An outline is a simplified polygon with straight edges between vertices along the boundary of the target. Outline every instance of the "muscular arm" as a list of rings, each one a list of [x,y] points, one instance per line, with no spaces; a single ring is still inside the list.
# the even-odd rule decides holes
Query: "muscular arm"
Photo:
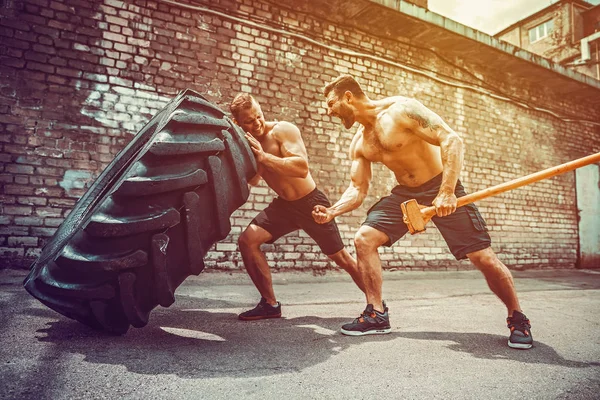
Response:
[[[315,206],[313,213],[313,218],[319,223],[324,223],[328,222],[337,216],[347,213],[359,207],[363,202],[367,194],[372,175],[371,168],[371,163],[363,157],[360,150],[360,146],[362,141],[362,134],[360,131],[354,138],[350,148],[350,156],[352,160],[351,173],[351,183],[342,196],[335,204],[328,208],[321,206]]]
[[[405,114],[411,122],[408,124],[412,126],[413,132],[427,142],[435,145],[440,146],[443,169],[442,180],[438,196],[434,200],[433,204],[438,212],[438,216],[444,216],[456,211],[456,198],[454,194],[455,187],[463,164],[463,142],[456,132],[445,123],[442,118],[419,102],[415,100],[411,100],[407,105],[405,110]]]
[[[303,178],[307,176],[309,171],[308,164],[308,156],[300,132],[297,127],[292,124],[284,122],[280,122],[274,127],[273,136],[280,146],[281,157],[265,152],[259,142],[255,139],[250,137],[249,140],[258,161],[263,168],[278,174],[293,177],[298,177]]]
[[[371,177],[371,170],[370,163],[365,159],[361,157],[360,158],[353,160],[351,168],[351,183],[342,196],[329,210],[333,218],[351,211],[359,207],[363,202],[366,197]]]

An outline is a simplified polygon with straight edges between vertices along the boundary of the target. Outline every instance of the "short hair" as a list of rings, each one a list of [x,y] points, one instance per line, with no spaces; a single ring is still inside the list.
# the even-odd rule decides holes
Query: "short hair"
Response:
[[[251,108],[254,103],[258,104],[251,94],[245,93],[238,93],[231,102],[230,107],[230,111],[234,118],[237,119],[241,111],[242,110]]]
[[[332,90],[338,97],[343,95],[346,91],[350,91],[354,95],[358,97],[364,97],[365,94],[357,81],[350,75],[341,75],[325,86],[323,92],[326,98]]]

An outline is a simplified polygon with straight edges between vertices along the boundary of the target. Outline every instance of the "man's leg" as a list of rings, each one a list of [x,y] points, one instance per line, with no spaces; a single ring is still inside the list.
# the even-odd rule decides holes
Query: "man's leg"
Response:
[[[467,254],[468,257],[478,269],[482,271],[490,288],[501,300],[506,305],[508,312],[507,325],[510,329],[510,336],[508,340],[509,347],[519,349],[530,349],[533,345],[533,340],[531,332],[531,327],[529,319],[522,313],[514,286],[512,275],[508,269],[497,257],[491,248],[488,248]]]
[[[490,247],[467,254],[467,256],[476,267],[483,273],[488,284],[493,293],[497,295],[506,306],[508,311],[508,316],[512,317],[514,311],[522,311],[520,307],[516,292],[512,275],[508,268],[500,261],[494,251]]]
[[[254,224],[250,224],[238,239],[238,243],[239,247],[245,267],[252,281],[262,296],[268,304],[275,306],[278,304],[273,290],[271,273],[265,256],[259,247],[264,243],[270,240],[272,236],[268,231]]]
[[[357,263],[363,280],[367,302],[367,306],[361,315],[352,322],[342,326],[341,331],[342,334],[353,336],[359,336],[373,334],[383,334],[390,333],[391,331],[387,309],[384,310],[382,299],[382,279],[381,262],[377,251],[378,247],[389,241],[389,237],[384,233],[374,228],[363,225],[356,234],[355,239],[355,243],[358,259]]]
[[[357,261],[350,255],[346,249],[342,249],[336,253],[328,256],[334,262],[340,267],[349,273],[355,283],[360,289],[364,294],[365,290],[365,287],[363,283],[361,274],[358,268]]]
[[[331,221],[325,224],[317,224],[312,217],[312,211],[316,203],[329,208],[331,204],[325,194],[317,188],[311,195],[306,197],[304,204],[298,207],[298,212],[296,215],[296,220],[300,228],[306,232],[319,246],[324,253],[341,268],[348,272],[355,283],[364,294],[365,291],[363,281],[355,259],[351,256],[345,248],[336,221]]]
[[[355,236],[355,245],[357,253],[357,260],[358,268],[362,277],[367,301],[368,304],[372,304],[374,309],[380,312],[384,312],[382,301],[382,272],[381,263],[378,252],[378,248],[389,241],[387,234],[369,226],[363,225],[359,230]]]

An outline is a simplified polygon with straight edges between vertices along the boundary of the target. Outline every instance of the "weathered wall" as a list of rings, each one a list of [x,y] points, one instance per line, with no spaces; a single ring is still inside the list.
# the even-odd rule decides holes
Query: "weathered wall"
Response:
[[[105,0],[97,3],[75,0],[17,0],[3,3],[0,27],[0,142],[2,215],[0,219],[0,252],[4,265],[27,265],[45,243],[88,185],[152,115],[183,87],[198,90],[224,109],[238,90],[252,92],[262,104],[267,118],[288,120],[298,125],[306,142],[313,177],[334,202],[349,184],[348,147],[355,129],[346,130],[326,115],[321,90],[324,84],[341,73],[354,73],[373,98],[399,94],[415,97],[441,115],[467,142],[462,181],[471,192],[600,150],[600,129],[584,123],[570,122],[471,90],[457,87],[408,70],[403,65],[435,73],[442,80],[458,80],[474,86],[501,88],[505,94],[527,99],[533,105],[576,118],[600,120],[600,111],[567,96],[557,96],[539,84],[511,79],[510,72],[497,67],[479,71],[465,70],[470,60],[455,60],[449,55],[421,48],[417,39],[399,38],[392,40],[379,35],[379,26],[372,33],[332,22],[326,13],[298,13],[276,1],[196,1],[190,4],[219,12],[188,8],[159,1],[127,1]],[[574,268],[577,255],[577,215],[573,172],[479,203],[500,257],[510,268],[531,267]],[[424,234],[402,239],[395,247],[381,251],[385,268],[470,268],[468,262],[455,262],[433,224]],[[231,234],[207,255],[207,266],[214,268],[243,268],[235,240],[254,215],[271,201],[273,193],[264,186],[253,189],[250,200],[233,216]],[[304,233],[295,233],[265,248],[274,268],[325,268],[333,266]],[[394,184],[392,174],[378,166],[374,168],[373,184],[365,206],[337,219],[343,236],[353,252],[352,239],[368,208]],[[359,56],[345,54],[336,49],[351,50],[366,54]]]
[[[566,3],[567,4],[558,4],[548,8],[546,12],[542,13],[498,37],[500,39],[521,47],[527,50],[559,62],[578,53],[578,39],[574,39],[574,30],[579,31],[583,31],[583,8]],[[549,20],[553,20],[554,26],[553,31],[546,37],[531,43],[529,36],[529,30]],[[582,34],[579,34],[579,40]]]
[[[581,40],[585,35],[585,31],[595,25],[594,20],[595,10],[586,13],[589,9],[577,4],[567,2],[554,5],[530,20],[498,36],[498,38],[514,45],[562,64],[575,62],[581,58]],[[575,65],[569,64],[569,68],[573,70],[600,80],[600,75],[597,63],[600,59],[595,44],[592,44],[591,51],[592,61],[586,64]],[[529,41],[529,30],[551,19],[555,22],[553,32],[548,36],[533,43]]]
[[[583,36],[587,36],[591,35],[596,32],[600,31],[600,7],[597,6],[587,11],[584,15],[584,24],[585,28]]]

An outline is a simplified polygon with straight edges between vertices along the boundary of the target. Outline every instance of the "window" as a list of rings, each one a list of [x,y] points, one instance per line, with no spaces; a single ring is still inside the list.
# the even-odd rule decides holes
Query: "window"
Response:
[[[549,20],[545,22],[534,27],[529,30],[529,38],[530,44],[537,41],[548,36],[552,32],[553,28],[553,20]]]

